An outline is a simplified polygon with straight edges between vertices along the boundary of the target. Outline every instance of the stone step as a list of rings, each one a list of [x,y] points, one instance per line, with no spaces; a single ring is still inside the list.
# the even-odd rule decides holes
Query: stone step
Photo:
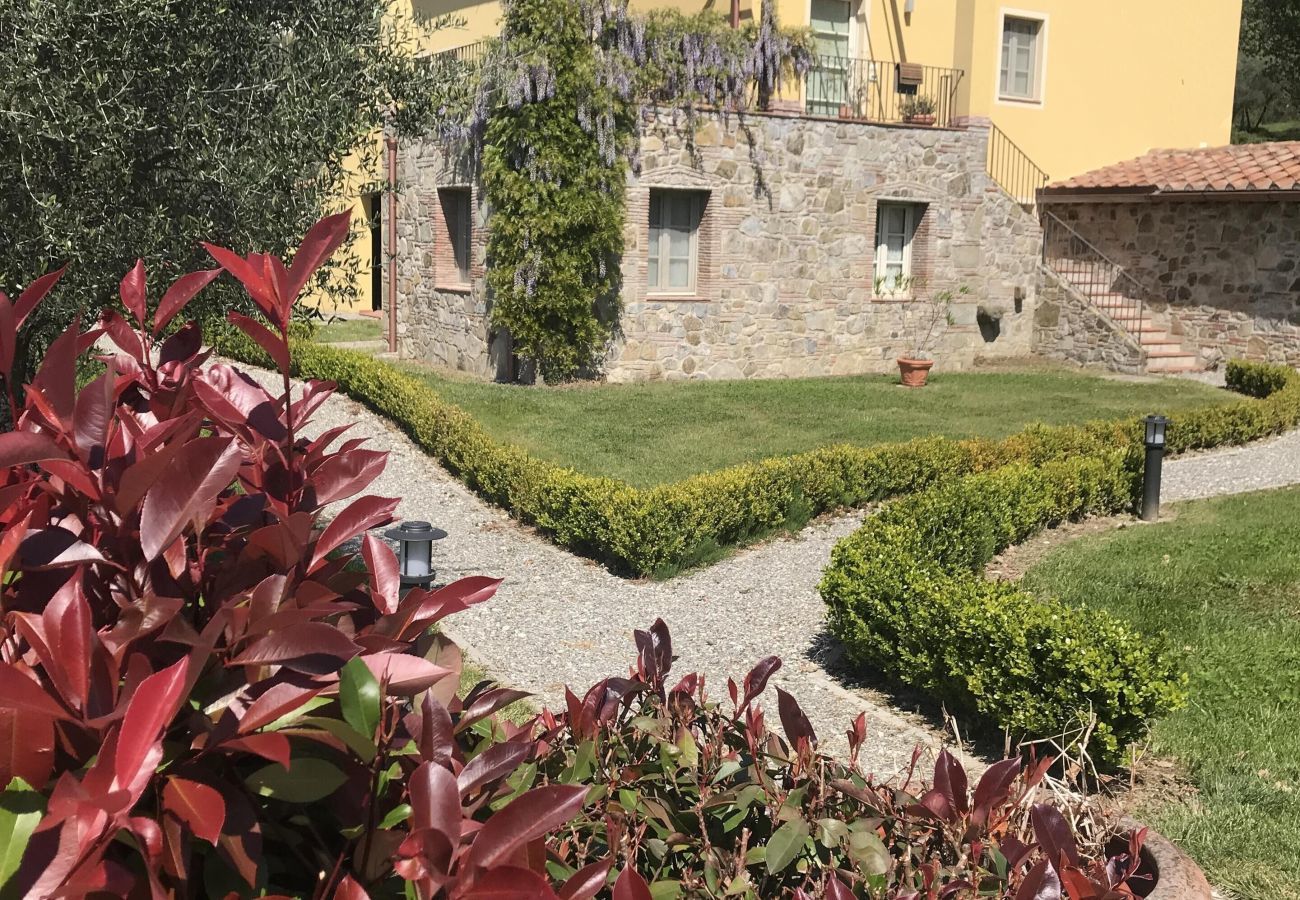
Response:
[[[1146,370],[1153,373],[1173,373],[1198,371],[1202,368],[1197,357],[1182,350],[1174,351],[1150,352],[1147,357]]]

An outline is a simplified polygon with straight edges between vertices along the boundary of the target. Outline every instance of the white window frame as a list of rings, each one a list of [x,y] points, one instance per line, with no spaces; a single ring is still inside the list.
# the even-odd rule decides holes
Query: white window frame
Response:
[[[699,282],[699,246],[706,195],[702,192],[687,189],[667,188],[650,188],[648,201],[646,282],[648,296],[659,297],[679,297],[696,296]],[[690,206],[689,212],[691,225],[688,235],[688,285],[671,287],[663,283],[668,279],[670,238],[668,228],[661,228],[659,248],[649,246],[653,236],[652,222],[656,213],[656,206],[660,207],[657,212],[661,222],[668,221],[667,205],[675,199],[689,200]],[[652,257],[657,259],[660,285],[651,285],[649,279],[649,262]]]
[[[1002,8],[997,19],[997,34],[994,58],[997,64],[994,80],[995,102],[1006,105],[1023,106],[1040,106],[1044,103],[1047,66],[1049,16],[1043,12],[1013,8]],[[1034,48],[1033,70],[1031,74],[1031,93],[1026,97],[1002,90],[1002,55],[1008,19],[1015,19],[1037,23],[1038,27]]]
[[[446,273],[438,272],[438,280],[446,287],[464,287],[472,285],[473,255],[473,194],[471,188],[451,185],[438,190],[438,198],[445,234],[451,250],[451,271]],[[458,220],[455,224],[460,226],[462,233],[457,233],[447,215],[447,208],[444,198],[449,195],[455,196]],[[458,263],[458,249],[463,252],[465,264],[463,270]]]
[[[912,251],[916,236],[921,204],[903,201],[887,201],[879,201],[876,206],[876,246],[873,270],[873,290],[879,297],[891,299],[905,299],[910,297],[913,278],[912,269]],[[876,289],[887,278],[888,248],[886,236],[881,226],[887,210],[897,208],[904,210],[904,233],[902,270],[899,276],[903,283],[902,288],[894,290]]]

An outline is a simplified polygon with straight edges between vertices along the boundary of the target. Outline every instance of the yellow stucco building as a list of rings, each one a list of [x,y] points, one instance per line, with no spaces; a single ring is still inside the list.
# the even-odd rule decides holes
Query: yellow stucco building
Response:
[[[819,62],[802,83],[785,89],[784,104],[808,114],[899,121],[899,94],[893,81],[908,78],[918,94],[936,103],[942,124],[957,123],[964,117],[986,117],[1017,150],[1008,151],[1008,166],[1024,168],[1032,161],[1031,183],[1039,174],[1057,180],[1158,148],[1215,146],[1229,143],[1241,0],[871,0],[776,0],[781,24],[812,29]],[[426,21],[453,15],[464,24],[432,31],[424,40],[426,53],[448,50],[497,34],[501,10],[499,0],[396,0],[395,13]],[[676,4],[688,12],[705,7],[727,14],[726,0],[631,0],[637,11]],[[353,249],[361,262],[379,261],[378,234],[366,235],[363,221]],[[377,308],[370,279],[360,286],[361,308]],[[757,0],[739,0],[741,18],[757,16]],[[1027,173],[1018,170],[1007,177],[1024,179]],[[358,200],[358,217],[370,210]]]

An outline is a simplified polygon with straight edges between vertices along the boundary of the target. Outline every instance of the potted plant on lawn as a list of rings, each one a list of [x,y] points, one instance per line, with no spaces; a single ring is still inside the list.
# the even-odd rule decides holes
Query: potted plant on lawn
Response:
[[[877,297],[895,299],[899,302],[903,318],[902,333],[907,337],[906,354],[895,359],[899,367],[902,386],[921,387],[926,386],[929,371],[935,363],[930,354],[942,331],[939,324],[952,325],[951,307],[958,297],[969,293],[969,288],[964,285],[954,290],[950,289],[931,294],[924,290],[924,282],[913,278],[897,278],[888,280],[877,279],[875,288]]]
[[[904,100],[900,106],[900,112],[905,123],[914,125],[933,126],[936,121],[936,104],[932,97],[924,95],[916,95]]]

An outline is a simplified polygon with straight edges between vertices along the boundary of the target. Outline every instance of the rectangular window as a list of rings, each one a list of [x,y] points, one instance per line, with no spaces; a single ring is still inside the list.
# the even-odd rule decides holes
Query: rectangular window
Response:
[[[649,292],[657,294],[693,294],[696,289],[698,262],[698,238],[705,197],[699,192],[669,190],[651,190],[649,208],[648,283]]]
[[[472,213],[471,192],[469,188],[443,188],[438,191],[439,200],[446,231],[445,237],[450,254],[450,260],[445,254],[440,257],[446,262],[445,271],[438,272],[438,280],[447,284],[470,284],[472,233]]]
[[[1003,20],[999,89],[1000,97],[1025,100],[1038,100],[1040,95],[1041,49],[1041,39],[1043,24],[1040,20],[1007,15]]]
[[[852,20],[852,7],[849,0],[811,0],[810,19],[815,58],[812,67],[807,74],[806,112],[816,115],[837,116],[841,106],[850,102],[850,76],[852,68],[850,57],[850,28]]]
[[[913,277],[911,263],[913,241],[922,208],[916,204],[896,203],[879,203],[877,207],[875,273],[876,293],[882,296],[907,293],[910,282]]]

